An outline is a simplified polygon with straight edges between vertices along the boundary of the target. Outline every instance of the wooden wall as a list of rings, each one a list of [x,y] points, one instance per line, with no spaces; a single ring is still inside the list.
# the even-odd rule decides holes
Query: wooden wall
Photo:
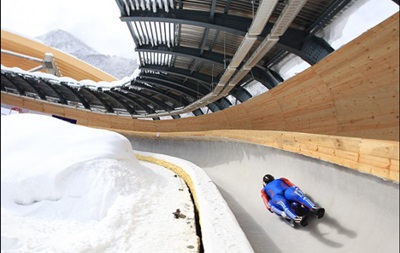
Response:
[[[270,91],[241,104],[222,111],[206,115],[175,120],[151,121],[91,112],[39,101],[1,93],[2,103],[13,105],[74,119],[80,124],[94,127],[110,129],[120,132],[153,136],[158,135],[179,138],[197,134],[192,131],[202,131],[201,137],[210,139],[229,138],[241,141],[248,141],[303,154],[399,182],[399,22],[399,12],[331,54],[317,64],[284,82]],[[218,132],[217,136],[213,136],[212,131],[223,130]]]
[[[359,171],[360,172],[374,175],[386,179],[399,182],[399,141],[394,141],[378,140],[372,139],[326,135],[312,134],[293,132],[259,130],[211,130],[213,131],[169,132],[144,132],[118,131],[120,134],[138,136],[143,138],[160,139],[189,140],[199,140],[218,141],[225,140],[250,143],[279,149],[312,157],[321,160],[326,161]]]
[[[45,106],[40,101],[35,108],[43,108],[39,111],[59,114],[66,117],[77,119],[79,124],[113,128],[124,130],[169,132],[180,131],[199,131],[206,130],[229,129],[273,130],[335,135],[399,141],[399,12],[388,19],[341,48],[310,68],[295,76],[269,91],[241,104],[222,111],[206,115],[175,120],[150,121],[133,119],[129,117],[125,117],[93,113],[86,111],[77,111],[65,107],[55,109],[55,105]],[[24,98],[13,99],[2,93],[2,101],[6,102],[12,100],[13,104],[25,107],[28,103],[31,107],[33,103]]]

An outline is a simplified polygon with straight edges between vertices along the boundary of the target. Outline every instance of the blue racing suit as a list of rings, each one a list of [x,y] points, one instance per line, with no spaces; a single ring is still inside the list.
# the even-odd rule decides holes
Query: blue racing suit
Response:
[[[294,211],[292,203],[296,205],[298,203],[311,210],[315,205],[310,199],[306,197],[302,191],[295,185],[285,178],[280,178],[274,180],[266,185],[261,191],[262,197],[267,208],[271,212],[273,212],[280,216],[286,216],[293,219],[298,215]]]

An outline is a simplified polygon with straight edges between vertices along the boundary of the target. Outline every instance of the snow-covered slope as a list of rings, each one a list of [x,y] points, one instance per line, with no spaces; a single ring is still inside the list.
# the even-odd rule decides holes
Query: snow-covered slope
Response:
[[[121,79],[127,76],[131,76],[133,72],[137,69],[138,65],[136,59],[129,59],[117,56],[104,55],[98,52],[87,45],[71,34],[65,31],[57,29],[49,32],[36,38],[46,45],[57,49],[72,55],[110,74],[119,79]]]

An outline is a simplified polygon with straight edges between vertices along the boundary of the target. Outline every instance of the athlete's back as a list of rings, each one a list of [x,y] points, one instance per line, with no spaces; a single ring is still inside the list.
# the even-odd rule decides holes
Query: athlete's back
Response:
[[[272,198],[277,194],[284,195],[285,188],[286,189],[290,187],[290,186],[284,182],[285,181],[280,178],[278,179],[276,179],[271,182],[264,187],[264,191]]]

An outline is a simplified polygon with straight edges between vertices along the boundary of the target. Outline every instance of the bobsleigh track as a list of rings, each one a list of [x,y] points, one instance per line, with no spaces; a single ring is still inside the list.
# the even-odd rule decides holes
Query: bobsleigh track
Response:
[[[256,253],[314,252],[349,252],[356,253],[376,252],[395,253],[399,252],[399,184],[388,181],[316,159],[276,149],[252,144],[224,141],[203,141],[148,139],[130,136],[126,136],[131,142],[134,150],[165,154],[191,161],[203,169],[217,186],[233,212]],[[260,195],[262,184],[262,176],[268,173],[278,177],[286,177],[301,188],[315,203],[327,209],[325,215],[321,220],[311,216],[307,227],[300,227],[292,228],[277,216],[268,212],[264,205]]]

